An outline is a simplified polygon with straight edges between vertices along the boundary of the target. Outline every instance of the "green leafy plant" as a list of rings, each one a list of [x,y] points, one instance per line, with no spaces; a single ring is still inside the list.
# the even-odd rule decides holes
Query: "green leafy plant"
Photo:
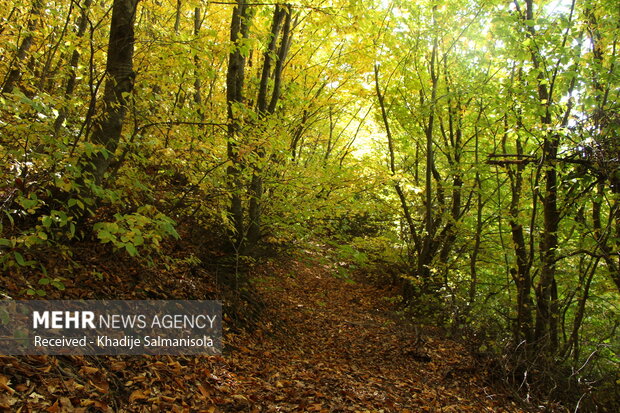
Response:
[[[99,222],[93,225],[93,229],[101,243],[111,243],[115,248],[125,250],[131,257],[139,255],[139,250],[159,250],[161,241],[168,236],[178,239],[179,235],[175,228],[175,221],[158,211],[152,206],[149,205],[141,207],[134,213],[124,215],[119,213],[114,215],[115,221],[109,222]]]

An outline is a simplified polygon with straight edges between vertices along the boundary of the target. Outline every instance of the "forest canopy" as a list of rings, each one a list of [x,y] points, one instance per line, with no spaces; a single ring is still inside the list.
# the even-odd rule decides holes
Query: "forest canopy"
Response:
[[[169,255],[181,237],[242,262],[321,239],[378,281],[398,286],[403,312],[412,319],[476,337],[489,354],[508,355],[512,379],[521,392],[572,403],[618,403],[620,350],[620,74],[617,59],[620,36],[620,4],[612,0],[472,0],[462,1],[356,0],[278,1],[134,0],[94,1],[0,0],[0,265],[4,274],[25,280],[19,298],[60,294],[73,270],[90,265],[74,258],[81,245],[100,244],[147,267]]]

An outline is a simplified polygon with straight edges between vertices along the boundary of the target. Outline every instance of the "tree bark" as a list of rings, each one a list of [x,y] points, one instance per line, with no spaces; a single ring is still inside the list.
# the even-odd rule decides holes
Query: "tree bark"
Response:
[[[375,82],[375,87],[378,100],[385,129],[388,143],[389,163],[390,172],[392,176],[396,176],[395,157],[395,152],[393,139],[385,107],[384,96],[381,90],[379,82],[379,65],[375,64],[374,68]],[[416,225],[415,225],[407,200],[399,182],[395,180],[394,182],[394,186],[400,201],[402,210],[409,229],[409,234],[414,242],[414,248],[418,251],[421,242]]]
[[[263,119],[275,113],[276,105],[279,100],[282,78],[282,73],[290,45],[291,37],[291,27],[292,9],[290,5],[282,6],[278,5],[274,11],[271,37],[269,46],[265,53],[261,82],[258,100],[258,111],[259,119]],[[261,236],[261,203],[263,192],[263,182],[262,167],[254,167],[250,188],[248,239],[249,246],[253,247],[259,240]],[[273,74],[273,88],[269,104],[267,107],[267,89],[273,52],[275,51],[278,36],[283,17],[284,21]],[[265,156],[264,148],[260,147],[256,149],[258,156],[261,161]]]
[[[552,97],[541,69],[537,77],[537,87],[539,102],[545,110],[540,119],[545,134],[543,142],[543,157],[540,165],[544,170],[544,190],[542,195],[543,217],[543,227],[540,244],[541,273],[540,278],[536,286],[537,308],[535,331],[535,338],[540,344],[546,353],[553,354],[558,348],[558,317],[557,288],[555,279],[556,269],[556,252],[558,245],[557,233],[560,219],[557,204],[557,171],[555,163],[559,142],[558,135],[546,131],[551,124],[551,111]],[[527,25],[528,37],[534,38],[536,33],[533,25],[528,22],[533,21],[533,0],[526,0],[525,23]],[[532,49],[531,57],[534,68],[540,69],[539,53]]]
[[[38,20],[42,6],[41,0],[35,0],[30,12],[31,16],[28,20],[27,27],[27,33],[19,47],[12,63],[12,67],[4,83],[2,90],[3,94],[12,92],[21,78],[22,74],[21,65],[26,58],[34,40],[33,33],[37,26]]]
[[[237,249],[241,248],[245,235],[245,230],[241,192],[242,188],[240,176],[242,166],[238,146],[238,142],[241,131],[241,121],[237,106],[242,104],[244,99],[243,95],[244,79],[246,59],[240,48],[240,42],[248,37],[249,19],[249,8],[246,0],[237,0],[237,4],[233,10],[230,33],[230,39],[233,48],[229,55],[226,83],[227,113],[228,118],[227,145],[228,158],[233,162],[227,169],[227,173],[229,180],[229,188],[231,192],[231,203],[229,211],[233,221],[235,245]]]
[[[65,90],[65,98],[67,99],[71,97],[74,91],[77,81],[77,69],[80,57],[80,52],[76,47],[72,53],[69,64],[70,68],[69,76]],[[85,0],[83,5],[81,7],[81,13],[77,23],[77,37],[81,38],[85,33],[88,21],[88,12],[92,3],[92,0]],[[67,107],[61,107],[54,124],[54,132],[57,136],[67,116]]]
[[[135,75],[133,68],[134,36],[134,25],[138,0],[114,0],[113,6],[106,67],[106,79],[102,107],[102,112],[94,124],[91,138],[92,142],[103,146],[104,152],[100,152],[91,158],[95,180],[99,183],[103,180],[106,171],[112,162],[113,156],[121,136],[123,124],[127,109],[127,102],[128,96],[133,91]]]

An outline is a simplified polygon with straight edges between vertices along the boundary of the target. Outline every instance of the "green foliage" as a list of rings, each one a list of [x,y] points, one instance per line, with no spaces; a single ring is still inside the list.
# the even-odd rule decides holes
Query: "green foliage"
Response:
[[[264,117],[255,109],[264,52],[268,45],[273,7],[255,4],[247,38],[234,45],[229,42],[231,4],[210,4],[197,26],[191,17],[201,2],[165,2],[139,4],[134,59],[134,92],[128,95],[119,142],[106,148],[93,140],[93,130],[103,115],[110,11],[106,2],[94,2],[88,11],[66,1],[35,11],[36,2],[0,2],[8,14],[3,20],[0,68],[4,86],[17,73],[13,88],[0,93],[0,265],[4,273],[29,274],[31,284],[23,294],[38,296],[65,286],[62,277],[45,273],[41,259],[53,251],[69,261],[74,247],[82,242],[99,242],[133,257],[163,254],[162,240],[179,238],[176,225],[184,220],[225,245],[236,238],[230,199],[239,198],[244,212],[257,197],[248,190],[255,176],[262,178],[260,242],[283,248],[328,240],[339,264],[335,271],[347,280],[355,270],[400,287],[412,317],[475,332],[487,350],[510,353],[526,339],[518,329],[519,291],[528,290],[533,327],[545,303],[558,314],[558,349],[544,357],[577,371],[588,361],[592,377],[611,377],[620,353],[618,337],[618,285],[620,155],[618,145],[618,7],[609,0],[577,1],[571,13],[566,2],[537,2],[529,17],[526,3],[483,2],[335,1],[320,7],[294,7],[295,28],[274,112]],[[246,59],[242,102],[228,102],[226,72],[230,52],[237,47]],[[556,298],[540,296],[545,242],[555,237],[559,242],[552,249]],[[556,175],[558,229],[550,235],[548,210],[549,171]],[[373,77],[376,64],[392,139],[388,142]],[[515,274],[523,247],[530,284],[524,288]],[[254,263],[253,258],[235,255],[221,260],[231,268]],[[199,265],[168,256],[163,260],[170,271],[177,265]],[[96,159],[111,161],[102,177],[95,174]],[[84,33],[74,30],[83,11],[90,25]],[[229,108],[239,127],[232,136],[229,132]],[[549,156],[550,145],[557,142],[557,156]],[[96,278],[103,278],[102,271],[91,269]]]
[[[369,237],[355,237],[351,242],[351,246],[357,250],[362,251],[364,255],[366,264],[372,263],[382,265],[391,266],[399,264],[402,260],[401,249],[402,251],[402,243],[392,234],[389,233],[381,236]]]
[[[114,215],[115,221],[107,222],[98,222],[94,224],[93,229],[101,243],[111,243],[115,248],[124,250],[131,256],[135,256],[139,254],[138,248],[146,250],[160,250],[160,243],[164,237],[170,236],[178,239],[179,236],[175,229],[173,220],[158,211],[152,206],[148,206],[139,207],[136,213],[123,215],[119,213]]]

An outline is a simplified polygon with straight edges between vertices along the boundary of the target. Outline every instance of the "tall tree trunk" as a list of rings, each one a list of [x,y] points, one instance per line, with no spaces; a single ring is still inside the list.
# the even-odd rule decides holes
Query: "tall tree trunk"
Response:
[[[175,34],[179,34],[181,16],[182,10],[182,2],[181,0],[177,0],[176,6],[175,17],[174,30]]]
[[[19,46],[16,54],[12,62],[12,66],[4,83],[2,90],[3,94],[12,92],[14,88],[21,78],[22,74],[21,66],[25,60],[32,45],[34,39],[33,34],[36,29],[42,6],[41,0],[35,0],[31,10],[27,25],[27,33]]]
[[[604,52],[601,40],[601,35],[598,21],[592,5],[588,4],[584,10],[587,26],[588,37],[590,41],[593,60],[601,70],[593,71],[591,80],[593,85],[596,106],[593,117],[597,143],[606,152],[601,167],[601,173],[609,182],[609,188],[615,196],[609,212],[609,228],[610,234],[615,231],[615,241],[612,245],[608,244],[608,237],[597,236],[597,241],[603,255],[603,259],[608,267],[610,276],[616,287],[620,292],[620,196],[620,161],[620,144],[613,132],[613,127],[607,132],[608,124],[607,113],[614,111],[607,106],[612,82],[606,82],[601,78],[606,71],[608,77],[615,72],[616,52],[616,40],[612,46],[609,67],[605,71]],[[601,234],[600,213],[600,202],[598,206],[599,213],[598,234]],[[601,182],[598,189],[602,192]]]
[[[544,190],[542,194],[543,218],[543,226],[540,244],[541,274],[536,286],[537,308],[535,331],[535,338],[547,353],[554,353],[558,347],[558,322],[559,310],[557,300],[557,289],[555,277],[556,271],[556,252],[558,245],[557,233],[560,219],[557,204],[557,176],[556,161],[559,137],[547,131],[551,123],[551,113],[552,97],[543,70],[540,70],[540,57],[537,51],[531,48],[531,57],[534,68],[538,69],[537,84],[539,102],[545,111],[540,118],[544,133],[541,167],[544,169]],[[525,22],[528,32],[528,37],[535,38],[536,32],[533,23],[533,0],[526,0]]]
[[[508,166],[509,170],[508,172],[511,184],[511,200],[509,210],[509,221],[516,260],[516,268],[511,269],[511,274],[515,283],[517,291],[517,317],[515,329],[515,342],[520,343],[523,341],[530,343],[532,339],[532,316],[533,304],[531,296],[532,284],[528,254],[524,233],[523,225],[519,223],[520,207],[523,183],[523,179],[524,163],[518,163],[514,171]],[[521,160],[523,153],[521,141],[517,137],[516,147],[518,156],[517,160]]]
[[[462,202],[462,196],[463,178],[460,170],[461,166],[463,132],[462,127],[462,119],[460,115],[460,108],[462,104],[458,95],[455,100],[450,96],[451,92],[448,73],[447,56],[444,54],[444,72],[446,87],[447,99],[448,127],[447,134],[440,118],[440,129],[444,138],[452,152],[447,158],[449,166],[452,171],[452,187],[450,213],[451,218],[446,223],[439,238],[441,248],[439,252],[439,258],[441,263],[447,263],[449,259],[450,253],[457,238],[456,222],[460,221],[463,207]],[[447,266],[444,270],[444,282],[447,288],[448,270]]]
[[[265,55],[258,100],[259,119],[265,118],[275,113],[276,105],[279,100],[282,78],[282,73],[290,45],[291,37],[291,26],[292,10],[290,5],[283,6],[277,5],[274,13],[270,43]],[[248,240],[249,246],[254,246],[261,237],[261,200],[263,193],[263,176],[261,167],[254,167],[250,189]],[[268,106],[266,105],[267,99],[267,83],[272,62],[271,56],[275,50],[281,23],[284,17],[284,22],[279,47],[277,51],[275,67],[273,73],[273,88]],[[265,150],[260,146],[256,151],[261,161],[265,156]]]
[[[133,69],[134,35],[134,25],[138,0],[114,0],[112,14],[106,68],[106,78],[102,106],[102,113],[94,123],[91,141],[96,144],[102,145],[105,152],[100,152],[91,159],[95,179],[99,184],[103,179],[104,175],[111,163],[120,139],[125,116],[127,109],[127,97],[133,91],[135,76]]]
[[[67,100],[73,95],[77,80],[77,69],[80,57],[80,53],[77,47],[73,50],[69,64],[70,70],[65,90],[65,99]],[[88,21],[88,12],[92,3],[92,0],[85,0],[83,5],[81,7],[81,12],[77,22],[77,37],[81,38],[85,33]],[[54,132],[57,136],[67,116],[67,108],[63,106],[60,109],[54,124]]]
[[[478,282],[477,263],[479,253],[482,240],[483,222],[483,217],[482,219],[484,204],[482,197],[482,181],[479,170],[476,169],[474,181],[474,190],[476,190],[476,223],[474,239],[474,244],[470,258],[470,282],[468,294],[469,301],[468,306],[469,310],[474,304],[476,299]],[[479,165],[479,137],[478,122],[480,119],[483,112],[483,106],[481,101],[479,115],[477,120],[474,124],[475,143],[474,160],[475,165]]]
[[[205,117],[203,106],[202,88],[201,71],[202,73],[200,59],[197,51],[196,51],[193,58],[194,62],[194,84],[193,101],[197,116],[199,122],[203,122]],[[193,34],[195,39],[198,39],[202,23],[202,8],[198,5],[194,10],[194,27]],[[189,145],[189,153],[194,154],[194,146],[197,136],[193,133]]]
[[[385,105],[384,96],[381,90],[379,80],[379,65],[377,62],[374,67],[375,85],[377,97],[381,111],[382,118],[386,132],[388,146],[389,166],[392,177],[396,176],[395,157],[395,152],[394,143],[392,135]],[[404,192],[398,180],[394,179],[394,187],[400,201],[401,206],[408,228],[410,237],[413,241],[416,254],[419,253],[421,241]],[[409,282],[405,282],[403,286],[403,301],[406,303],[412,299],[413,289]]]
[[[435,106],[437,94],[438,82],[437,64],[438,44],[437,33],[433,39],[429,68],[429,72],[431,80],[431,95],[429,105],[428,123],[425,126],[426,150],[425,193],[425,230],[421,245],[420,251],[418,255],[417,270],[418,275],[425,279],[429,279],[431,265],[436,247],[434,238],[435,232],[433,213],[433,205],[432,201],[433,197],[432,179],[434,168],[433,138],[435,114]],[[435,21],[435,14],[438,6],[433,6],[433,21]]]
[[[378,100],[386,133],[388,144],[389,166],[391,175],[396,176],[395,157],[395,151],[393,139],[385,105],[384,96],[381,90],[379,82],[379,65],[375,64],[374,68],[375,82],[375,86]],[[401,186],[399,182],[395,179],[394,186],[400,201],[404,216],[409,230],[409,234],[414,242],[414,248],[418,251],[421,241],[419,237],[418,231],[412,216],[409,205]]]
[[[201,70],[200,59],[197,53],[194,56],[195,71],[194,76],[195,77],[194,84],[194,102],[197,107],[197,112],[199,117],[199,121],[202,122],[204,119],[204,114],[201,106],[202,104],[202,91],[201,93],[202,85],[200,75]],[[201,25],[202,21],[202,14],[201,7],[197,6],[199,7],[195,7],[194,14],[194,28],[193,35],[197,38],[200,32]]]
[[[282,27],[282,23],[286,14],[285,8],[277,5],[274,11],[268,46],[265,51],[257,100],[256,107],[259,116],[265,116],[268,108],[268,92],[269,82],[271,78],[273,62],[276,57],[275,55],[278,42],[278,37]]]
[[[228,156],[232,163],[227,169],[231,197],[230,214],[233,220],[235,245],[237,249],[241,248],[245,237],[245,230],[241,192],[242,188],[240,175],[242,167],[238,147],[238,142],[241,131],[241,125],[238,105],[243,104],[243,90],[246,59],[240,48],[241,41],[248,38],[249,18],[249,8],[246,0],[237,0],[237,4],[233,10],[231,22],[230,37],[232,49],[229,55],[226,83],[227,113],[228,118],[227,149]]]

